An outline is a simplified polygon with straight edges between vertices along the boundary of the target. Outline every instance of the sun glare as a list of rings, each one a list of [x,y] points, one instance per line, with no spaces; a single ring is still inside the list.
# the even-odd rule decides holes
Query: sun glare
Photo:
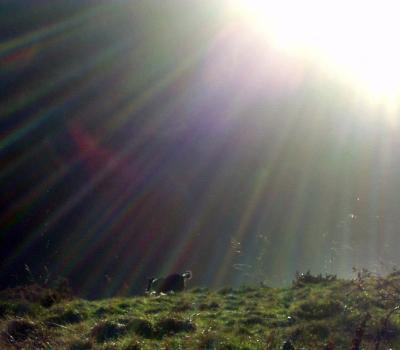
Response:
[[[400,3],[386,0],[375,1],[349,0],[324,1],[318,0],[304,0],[300,1],[292,0],[271,1],[263,0],[229,0],[228,5],[230,12],[246,24],[261,32],[266,39],[278,48],[286,50],[318,66],[322,69],[341,77],[354,87],[361,90],[377,102],[394,103],[400,95],[400,46],[398,38],[400,31],[400,22],[398,18]]]

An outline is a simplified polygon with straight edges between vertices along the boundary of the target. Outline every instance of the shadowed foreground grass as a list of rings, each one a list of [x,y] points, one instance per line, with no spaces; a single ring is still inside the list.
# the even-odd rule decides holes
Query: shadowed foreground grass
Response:
[[[227,288],[217,291],[195,289],[179,294],[125,298],[116,298],[93,301],[77,299],[56,299],[52,302],[39,302],[33,298],[27,300],[9,292],[0,294],[0,349],[68,349],[73,350],[96,349],[119,349],[128,350],[151,349],[217,349],[221,350],[270,349],[282,349],[282,344],[289,339],[295,349],[352,349],[362,322],[366,324],[363,330],[360,349],[400,349],[400,320],[396,307],[400,298],[397,288],[400,284],[400,275],[396,272],[384,278],[373,277],[368,274],[359,274],[355,280],[347,281],[328,277],[305,275],[298,276],[291,287],[278,289],[265,287],[245,287],[238,289]]]

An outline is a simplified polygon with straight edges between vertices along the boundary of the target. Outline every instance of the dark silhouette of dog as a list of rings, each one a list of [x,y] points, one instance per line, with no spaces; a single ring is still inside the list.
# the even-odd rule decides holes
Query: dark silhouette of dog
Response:
[[[184,291],[186,287],[186,281],[191,279],[192,275],[191,271],[187,271],[180,274],[177,273],[168,275],[168,276],[160,278],[149,278],[147,288],[145,293],[154,293],[158,294],[160,293],[179,292]]]

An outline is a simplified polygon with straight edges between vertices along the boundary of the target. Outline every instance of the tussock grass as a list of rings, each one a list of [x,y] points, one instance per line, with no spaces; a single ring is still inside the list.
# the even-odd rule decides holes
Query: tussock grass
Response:
[[[396,311],[390,312],[400,300],[400,296],[396,297],[396,286],[400,284],[400,274],[391,274],[384,279],[371,276],[361,276],[352,281],[339,280],[333,277],[315,276],[305,274],[298,277],[291,287],[281,289],[264,287],[225,288],[217,291],[200,288],[178,294],[124,298],[114,298],[94,301],[66,298],[57,300],[50,306],[42,304],[42,296],[53,293],[36,288],[32,293],[23,288],[23,298],[16,298],[17,292],[8,289],[7,294],[13,297],[0,300],[0,349],[41,349],[96,350],[115,349],[128,350],[173,349],[251,350],[280,349],[287,340],[297,349],[350,349],[357,330],[364,319],[368,319],[362,341],[362,349],[375,349],[377,343],[380,349],[400,349],[400,317]]]

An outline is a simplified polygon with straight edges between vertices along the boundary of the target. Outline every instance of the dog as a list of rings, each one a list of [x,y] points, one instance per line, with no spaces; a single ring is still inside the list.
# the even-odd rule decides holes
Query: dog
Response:
[[[180,274],[177,273],[168,275],[168,276],[160,278],[148,278],[148,284],[145,292],[149,294],[154,293],[158,294],[162,293],[177,292],[181,292],[185,290],[186,286],[186,281],[192,278],[192,274],[190,270]]]

